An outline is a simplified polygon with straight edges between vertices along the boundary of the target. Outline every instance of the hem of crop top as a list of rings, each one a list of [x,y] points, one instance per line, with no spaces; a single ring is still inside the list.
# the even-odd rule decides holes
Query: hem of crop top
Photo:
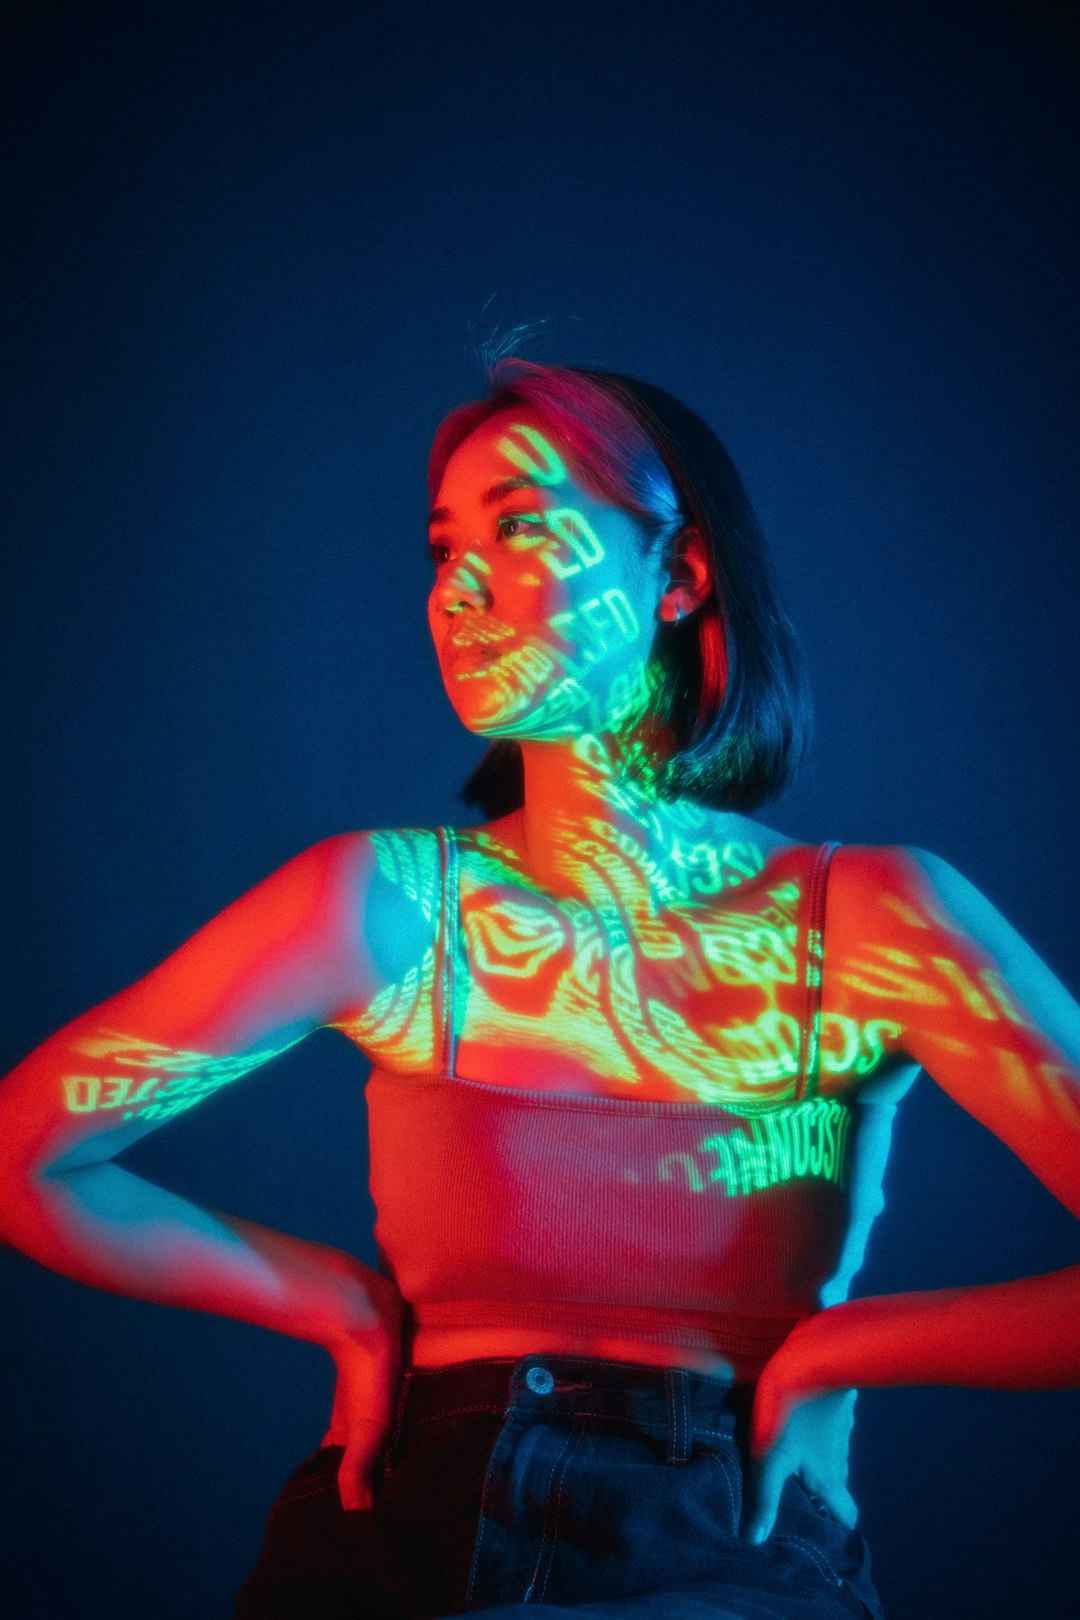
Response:
[[[456,1091],[479,1093],[509,1105],[577,1111],[606,1111],[654,1115],[673,1113],[692,1118],[713,1119],[718,1113],[742,1118],[759,1117],[797,1107],[821,1106],[821,1097],[790,1097],[769,1101],[746,1100],[736,1104],[589,1094],[520,1087],[472,1079],[453,1074],[413,1073],[373,1065],[367,1082],[387,1081],[412,1089],[448,1087]],[[851,1105],[853,1099],[840,1097],[832,1100]]]
[[[515,1329],[621,1339],[736,1355],[753,1359],[768,1359],[801,1318],[796,1316],[758,1318],[742,1314],[630,1309],[576,1302],[537,1304],[476,1299],[427,1302],[410,1310],[412,1331],[461,1331]]]

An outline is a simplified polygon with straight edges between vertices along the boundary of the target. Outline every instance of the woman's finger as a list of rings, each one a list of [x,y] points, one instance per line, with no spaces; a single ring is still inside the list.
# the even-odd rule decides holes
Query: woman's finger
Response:
[[[808,1489],[823,1502],[833,1516],[850,1529],[856,1528],[858,1509],[853,1497],[844,1485],[803,1475],[803,1479]]]
[[[343,1508],[347,1510],[367,1510],[372,1507],[375,1472],[382,1455],[388,1431],[386,1421],[358,1418],[349,1423],[343,1442],[345,1449],[338,1473],[339,1494]]]
[[[342,1507],[347,1511],[370,1510],[373,1505],[376,1456],[369,1439],[347,1443],[338,1472],[338,1488]]]
[[[756,1544],[764,1542],[771,1533],[775,1523],[784,1482],[793,1471],[793,1459],[781,1449],[774,1447],[751,1466],[745,1534],[748,1540]]]

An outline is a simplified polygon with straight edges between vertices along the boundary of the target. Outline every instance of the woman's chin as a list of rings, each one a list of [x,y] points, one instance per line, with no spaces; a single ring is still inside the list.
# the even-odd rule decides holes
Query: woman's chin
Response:
[[[574,743],[582,734],[584,727],[565,723],[551,722],[547,724],[527,716],[482,716],[455,706],[459,719],[468,731],[488,742],[506,741],[522,743]]]

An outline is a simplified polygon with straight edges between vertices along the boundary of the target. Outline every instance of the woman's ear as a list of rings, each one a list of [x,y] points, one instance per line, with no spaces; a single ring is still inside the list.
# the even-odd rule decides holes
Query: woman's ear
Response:
[[[663,585],[657,608],[657,618],[666,623],[674,623],[688,616],[708,600],[713,586],[712,563],[706,543],[697,527],[686,526],[675,536],[663,574]]]

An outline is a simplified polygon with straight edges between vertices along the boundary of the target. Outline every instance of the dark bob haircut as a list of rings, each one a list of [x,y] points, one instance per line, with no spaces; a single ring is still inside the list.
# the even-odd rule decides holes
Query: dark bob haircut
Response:
[[[777,797],[791,782],[809,746],[810,706],[802,659],[792,627],[777,599],[766,541],[738,472],[717,435],[695,412],[666,391],[628,375],[541,364],[507,356],[489,369],[487,398],[458,406],[445,417],[436,433],[429,460],[428,485],[433,502],[450,456],[483,421],[506,408],[530,407],[543,415],[583,485],[635,517],[645,553],[659,552],[665,561],[679,532],[689,525],[699,529],[713,562],[714,589],[710,600],[677,624],[658,626],[652,654],[660,667],[652,711],[674,737],[674,752],[660,770],[656,789],[664,799],[688,798],[711,807],[750,810]],[[461,798],[490,819],[510,812],[523,804],[523,768],[518,744],[502,739],[491,745],[462,789]]]

